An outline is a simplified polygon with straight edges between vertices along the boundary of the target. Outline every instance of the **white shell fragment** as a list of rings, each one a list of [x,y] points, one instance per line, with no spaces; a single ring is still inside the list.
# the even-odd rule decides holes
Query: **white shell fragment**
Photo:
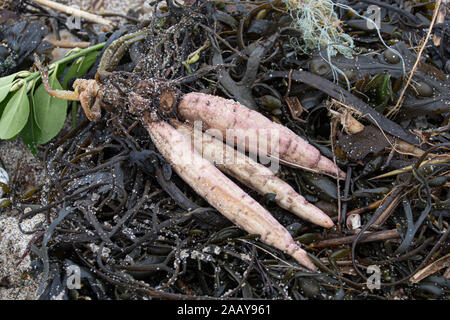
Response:
[[[9,176],[6,171],[2,168],[0,166],[0,183],[2,183],[6,185],[9,185]],[[4,192],[2,188],[0,186],[0,199],[3,196]]]
[[[352,214],[348,216],[347,221],[347,227],[349,230],[353,230],[357,229],[361,227],[361,218],[359,214]]]

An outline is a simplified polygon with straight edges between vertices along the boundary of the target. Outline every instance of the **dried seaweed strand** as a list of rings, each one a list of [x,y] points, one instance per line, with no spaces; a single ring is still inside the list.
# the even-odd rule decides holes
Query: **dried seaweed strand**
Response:
[[[435,5],[435,9],[433,15],[427,34],[419,51],[415,62],[412,69],[411,68],[410,74],[406,83],[403,87],[396,104],[387,114],[388,117],[395,115],[400,109],[403,102],[404,95],[406,91],[412,80],[414,74],[419,64],[424,50],[428,42],[436,20],[442,0],[437,0]]]

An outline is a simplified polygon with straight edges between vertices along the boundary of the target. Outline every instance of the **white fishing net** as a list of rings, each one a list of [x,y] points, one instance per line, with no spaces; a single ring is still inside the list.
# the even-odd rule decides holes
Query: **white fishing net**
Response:
[[[335,80],[340,73],[343,76],[349,86],[351,86],[344,72],[331,63],[331,57],[340,54],[348,58],[352,58],[356,54],[353,40],[351,36],[345,33],[341,26],[342,22],[334,9],[341,8],[350,11],[355,15],[363,19],[375,28],[378,36],[381,42],[386,48],[390,48],[394,53],[400,56],[403,66],[403,70],[405,70],[403,58],[399,52],[386,44],[381,35],[379,26],[371,19],[360,14],[350,7],[346,5],[334,2],[330,0],[283,0],[292,18],[294,27],[302,31],[302,37],[301,41],[295,37],[291,37],[292,45],[298,50],[305,53],[321,52],[321,56],[330,66]]]
[[[353,39],[342,30],[340,21],[335,10],[336,4],[330,0],[284,0],[293,20],[293,27],[300,29],[303,34],[303,45],[295,38],[291,38],[295,46],[306,53],[308,53],[326,48],[329,56],[333,56],[339,53],[350,58],[354,52],[353,51],[354,46]]]

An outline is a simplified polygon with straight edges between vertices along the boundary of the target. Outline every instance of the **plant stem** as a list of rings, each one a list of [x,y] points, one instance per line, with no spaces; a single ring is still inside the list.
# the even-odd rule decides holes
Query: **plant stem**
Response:
[[[106,42],[103,42],[98,44],[79,51],[79,52],[73,54],[53,63],[48,66],[49,72],[54,69],[57,66],[74,60],[78,58],[96,50],[101,49],[105,46]],[[24,79],[24,83],[38,79],[40,76],[40,72],[36,71]],[[19,90],[21,86],[17,86],[19,87],[15,87],[13,91]]]

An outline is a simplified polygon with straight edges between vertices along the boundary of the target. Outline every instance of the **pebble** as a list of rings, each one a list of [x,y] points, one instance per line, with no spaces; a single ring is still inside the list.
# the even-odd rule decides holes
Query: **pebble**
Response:
[[[36,292],[38,285],[38,279],[31,278],[27,273],[30,269],[30,260],[27,256],[17,268],[16,265],[25,251],[29,240],[34,236],[22,234],[18,227],[18,220],[21,214],[18,210],[0,209],[0,281],[9,284],[6,286],[0,286],[0,300],[14,300],[37,299]],[[32,175],[39,179],[42,168],[41,164],[25,148],[20,140],[10,141],[6,141],[0,140],[0,158],[3,163],[5,172],[9,175],[9,184],[14,183],[10,180],[14,178],[16,169],[19,159],[21,160],[21,165],[26,165],[30,167],[32,171],[28,177],[18,177],[20,181],[28,182]],[[42,221],[42,216],[38,215],[31,219],[25,220],[22,224],[23,230],[31,230],[37,223]],[[3,197],[10,197],[6,193]]]

